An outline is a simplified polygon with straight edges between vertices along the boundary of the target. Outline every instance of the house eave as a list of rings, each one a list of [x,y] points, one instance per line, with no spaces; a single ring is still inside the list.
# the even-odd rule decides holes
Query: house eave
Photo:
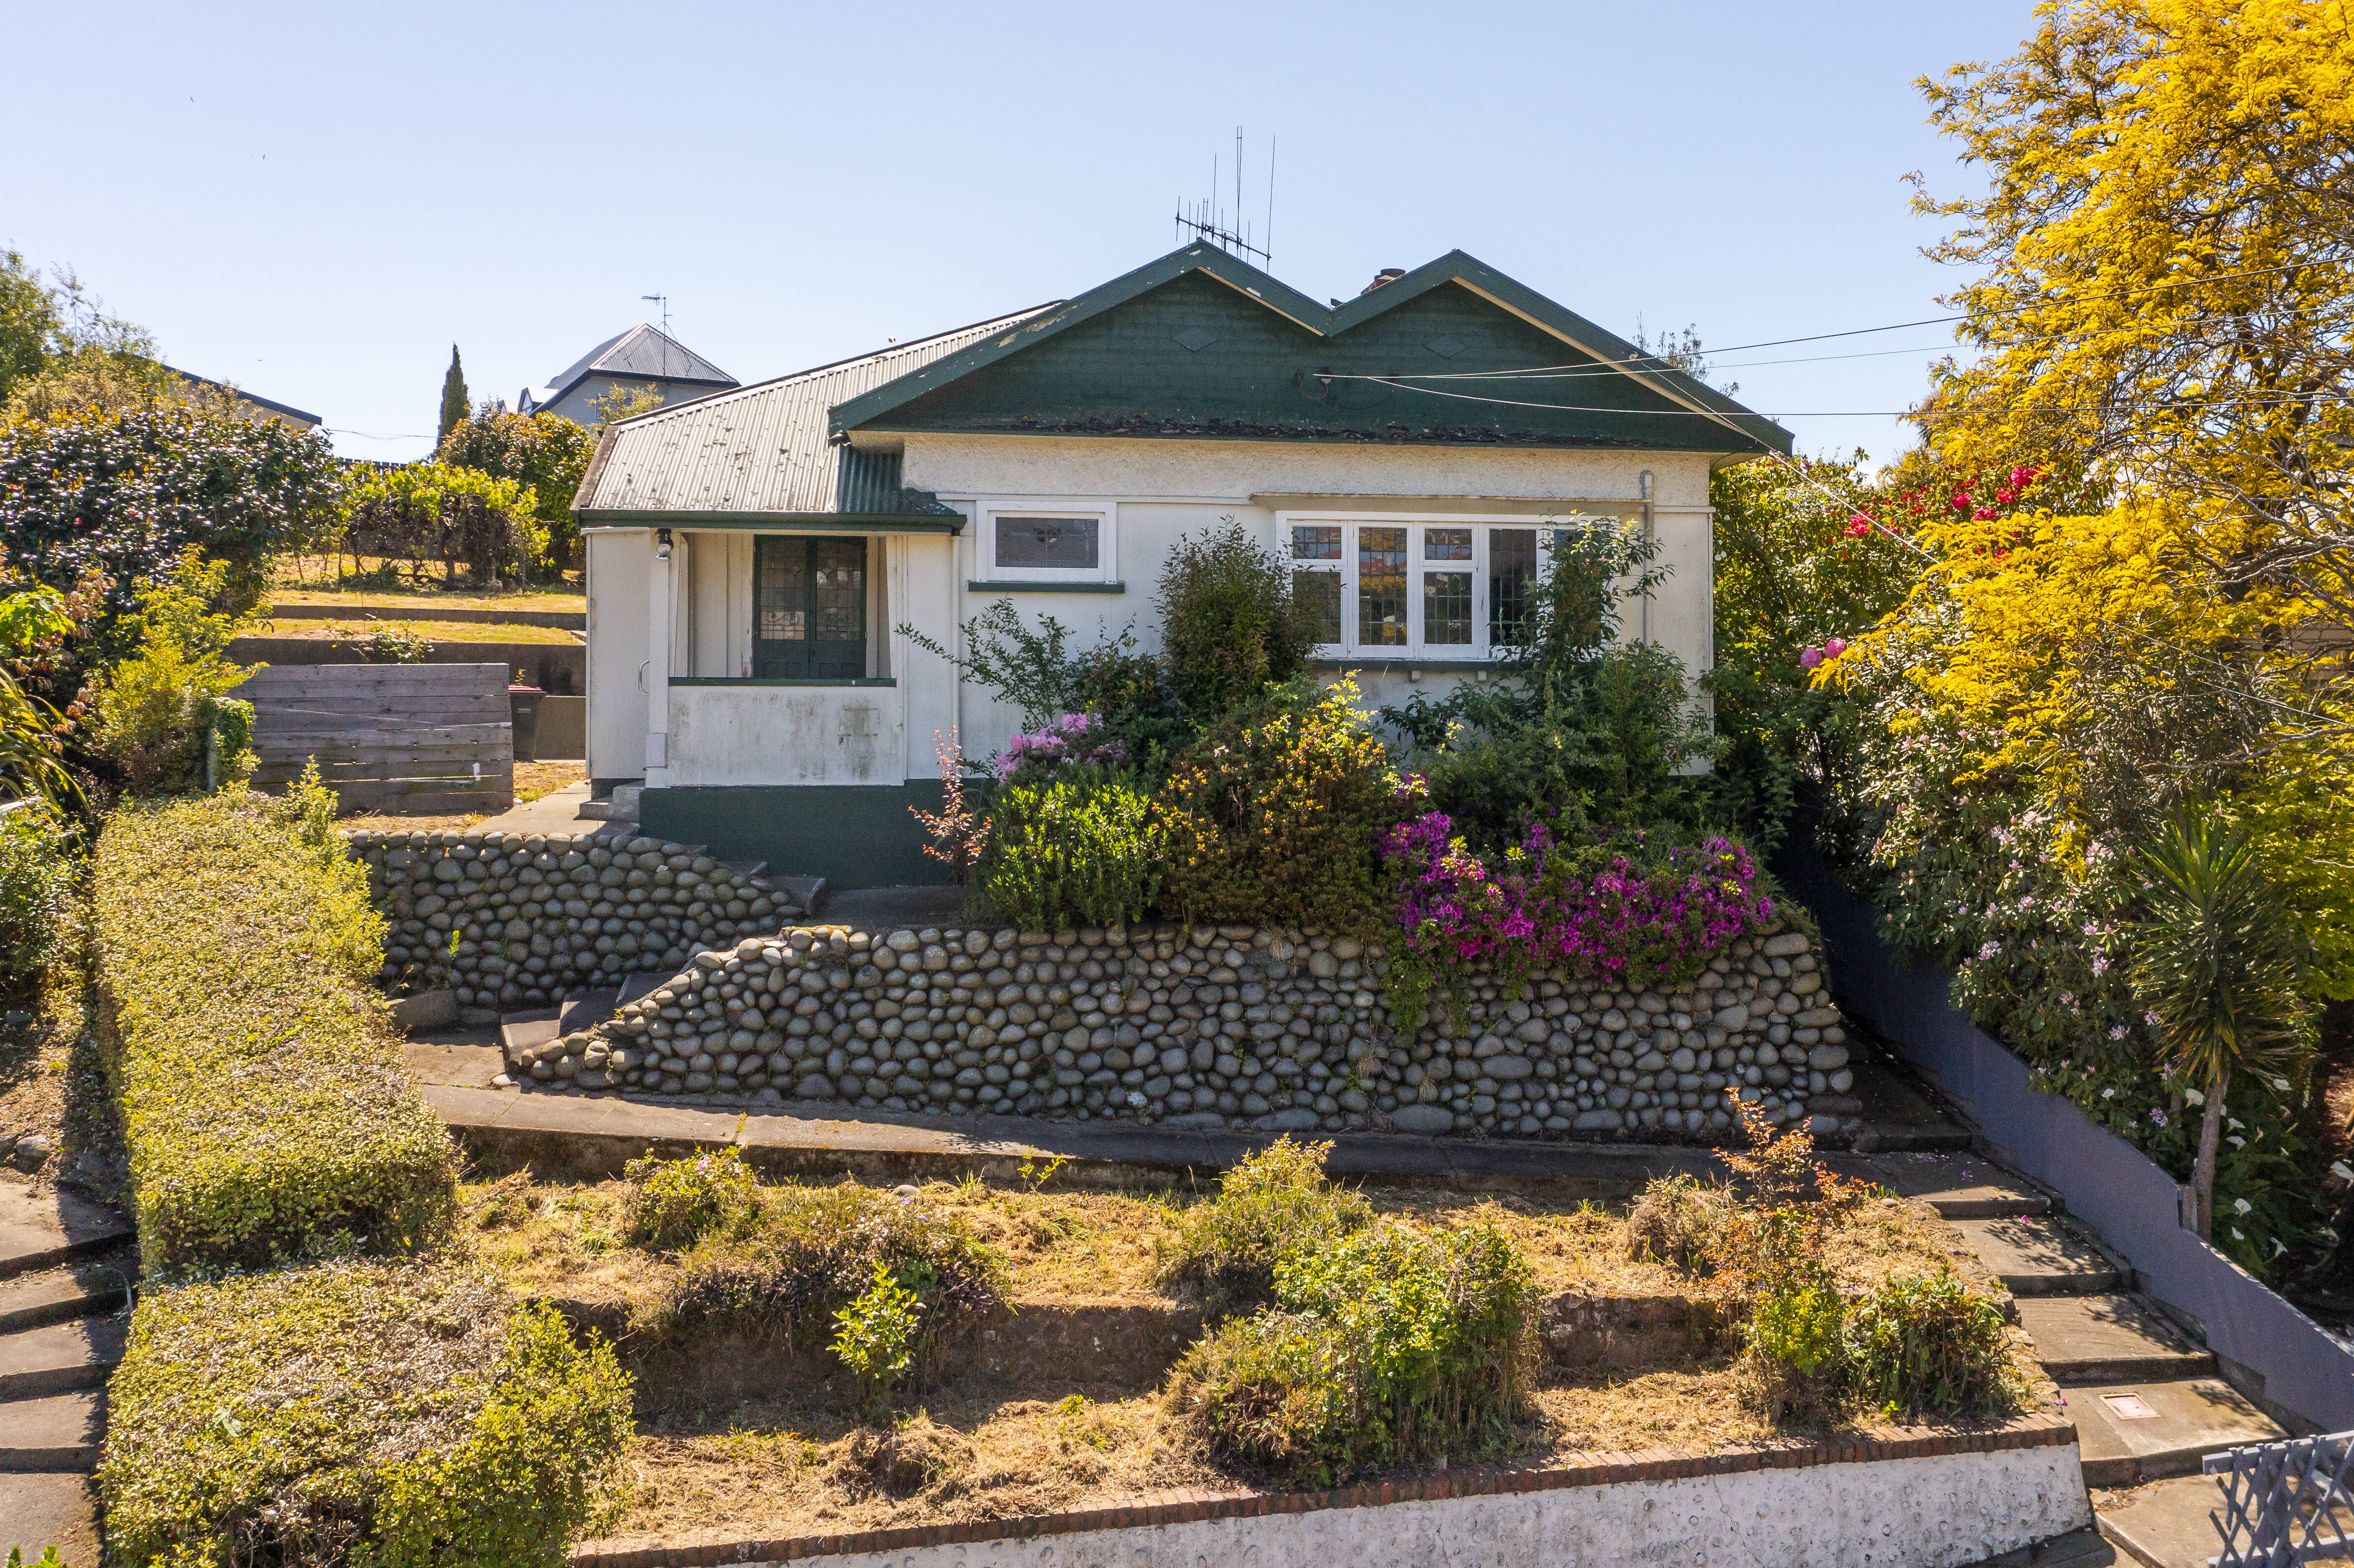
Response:
[[[705,511],[604,508],[578,510],[575,514],[581,527],[663,527],[695,530],[728,530],[789,533],[884,533],[960,535],[965,520],[961,515],[935,513],[856,513]]]

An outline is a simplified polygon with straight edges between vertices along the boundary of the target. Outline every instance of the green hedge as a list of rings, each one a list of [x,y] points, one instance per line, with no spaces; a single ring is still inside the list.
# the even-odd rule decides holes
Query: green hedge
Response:
[[[457,1207],[453,1151],[446,1131],[403,1070],[384,1001],[361,982],[382,964],[382,920],[369,906],[364,868],[346,859],[319,791],[297,789],[282,801],[238,789],[209,798],[122,810],[107,818],[94,854],[92,917],[101,994],[101,1023],[121,1100],[143,1257],[150,1273],[256,1265],[352,1251],[393,1255],[432,1244],[448,1233]]]
[[[558,1563],[630,1433],[630,1383],[605,1343],[578,1347],[551,1308],[515,1306],[493,1280],[451,1256],[397,1262],[350,1260],[151,1289],[137,1303],[127,1354],[111,1380],[101,1482],[111,1563],[205,1568],[235,1563],[366,1564],[372,1568],[521,1568]]]

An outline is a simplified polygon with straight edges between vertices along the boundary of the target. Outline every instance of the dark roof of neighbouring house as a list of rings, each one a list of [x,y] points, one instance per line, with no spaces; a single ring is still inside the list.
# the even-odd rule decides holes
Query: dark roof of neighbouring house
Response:
[[[900,494],[897,453],[865,453],[831,440],[826,422],[832,408],[1010,326],[1036,313],[1022,312],[647,414],[610,426],[576,497],[574,509],[585,514],[648,512],[899,514],[938,507]]]
[[[546,397],[534,399],[543,406],[557,401],[594,376],[723,387],[737,387],[736,379],[651,324],[641,323],[594,347],[547,384]]]
[[[242,402],[314,428],[323,422],[322,417],[254,394],[248,390],[166,366],[170,373],[186,381],[226,392]]]

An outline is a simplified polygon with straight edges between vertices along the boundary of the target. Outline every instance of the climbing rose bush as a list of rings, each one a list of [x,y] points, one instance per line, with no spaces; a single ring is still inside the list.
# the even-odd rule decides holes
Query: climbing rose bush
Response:
[[[1757,888],[1757,870],[1745,848],[1715,835],[1697,846],[1660,845],[1642,832],[1606,833],[1585,842],[1557,842],[1546,822],[1532,821],[1500,869],[1470,852],[1445,812],[1430,811],[1395,827],[1384,841],[1384,862],[1397,882],[1396,921],[1404,933],[1405,961],[1427,981],[1444,972],[1455,991],[1465,967],[1479,961],[1515,986],[1534,968],[1564,968],[1582,980],[1610,981],[1635,990],[1691,980],[1733,939],[1762,930],[1773,921],[1773,901]]]

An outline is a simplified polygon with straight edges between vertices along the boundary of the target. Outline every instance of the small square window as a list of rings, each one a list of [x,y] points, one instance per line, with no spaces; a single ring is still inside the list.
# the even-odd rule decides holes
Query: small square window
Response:
[[[1099,567],[1099,519],[998,514],[995,518],[995,560],[999,569],[1034,568],[1063,570],[1092,570]]]
[[[1340,562],[1342,558],[1342,529],[1338,525],[1312,525],[1294,524],[1291,530],[1291,554],[1295,560]]]
[[[1424,530],[1424,560],[1428,561],[1472,561],[1472,531],[1467,527],[1428,527]]]

